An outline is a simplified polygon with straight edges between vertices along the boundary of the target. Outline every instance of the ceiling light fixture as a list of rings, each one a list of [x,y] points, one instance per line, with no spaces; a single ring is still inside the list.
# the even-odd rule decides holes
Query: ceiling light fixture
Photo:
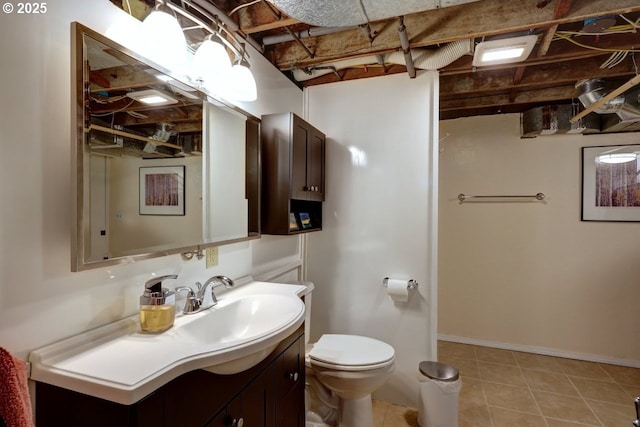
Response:
[[[148,105],[153,105],[157,106],[174,104],[179,102],[178,100],[165,93],[155,89],[148,89],[150,90],[145,90],[127,93],[127,97]]]
[[[637,154],[633,153],[612,153],[610,154],[604,154],[597,157],[597,162],[601,163],[612,164],[616,164],[625,163],[637,160]]]
[[[524,61],[530,54],[538,38],[537,34],[525,36],[487,41],[483,41],[476,46],[472,66],[485,66],[519,62]]]

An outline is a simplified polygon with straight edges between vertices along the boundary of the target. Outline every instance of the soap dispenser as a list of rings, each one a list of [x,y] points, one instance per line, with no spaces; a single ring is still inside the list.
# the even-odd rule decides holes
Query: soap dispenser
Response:
[[[145,282],[145,289],[143,294],[140,298],[140,324],[143,331],[157,333],[165,331],[172,327],[175,319],[175,294],[174,292],[162,287],[162,281],[166,279],[176,279],[178,275],[166,275],[164,276],[156,277]]]

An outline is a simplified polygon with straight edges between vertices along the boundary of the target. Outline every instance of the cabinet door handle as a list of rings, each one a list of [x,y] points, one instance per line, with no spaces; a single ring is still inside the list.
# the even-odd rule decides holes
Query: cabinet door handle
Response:
[[[244,421],[242,417],[238,419],[232,419],[232,422],[231,427],[243,427]]]
[[[295,382],[298,381],[299,376],[298,372],[294,372],[289,374],[289,379],[290,379]]]

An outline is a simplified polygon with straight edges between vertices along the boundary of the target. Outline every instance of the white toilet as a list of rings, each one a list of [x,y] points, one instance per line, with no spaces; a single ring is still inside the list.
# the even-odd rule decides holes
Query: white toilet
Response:
[[[336,426],[341,427],[354,427],[373,426],[371,393],[383,385],[394,369],[395,351],[391,345],[375,339],[357,335],[325,334],[314,344],[308,344],[309,339],[312,283],[306,282],[309,291],[305,297],[306,312],[305,317],[305,326],[307,383],[316,387],[314,395],[325,395],[321,399],[325,405],[334,406],[337,399],[337,414]],[[307,412],[307,427],[325,426],[331,416],[324,416],[324,424],[318,422],[318,414]],[[327,393],[316,388],[323,386],[331,390],[335,402],[328,402]],[[331,407],[325,413],[331,413]],[[308,400],[311,393],[306,393]]]

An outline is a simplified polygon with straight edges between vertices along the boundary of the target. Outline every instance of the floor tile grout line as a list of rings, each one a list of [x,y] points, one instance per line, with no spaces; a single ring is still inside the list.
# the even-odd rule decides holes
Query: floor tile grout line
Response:
[[[523,369],[518,362],[517,359],[514,353],[514,358],[515,358],[528,389],[529,393],[535,404],[537,409],[544,422],[546,427],[549,427],[549,425],[540,405],[533,392],[530,384],[527,378],[524,374],[524,370]]]
[[[487,397],[484,386],[484,381],[481,379],[479,380],[487,412],[489,418],[490,426],[487,427],[494,427],[493,417],[490,410]],[[478,375],[481,376],[480,372],[479,371],[479,363],[476,346],[474,346],[473,349],[474,354],[476,362],[476,366],[478,367]]]
[[[603,422],[589,403],[589,401],[583,398],[584,403],[585,403],[590,410],[594,415],[596,419],[597,419],[601,426],[605,426],[604,422]]]

